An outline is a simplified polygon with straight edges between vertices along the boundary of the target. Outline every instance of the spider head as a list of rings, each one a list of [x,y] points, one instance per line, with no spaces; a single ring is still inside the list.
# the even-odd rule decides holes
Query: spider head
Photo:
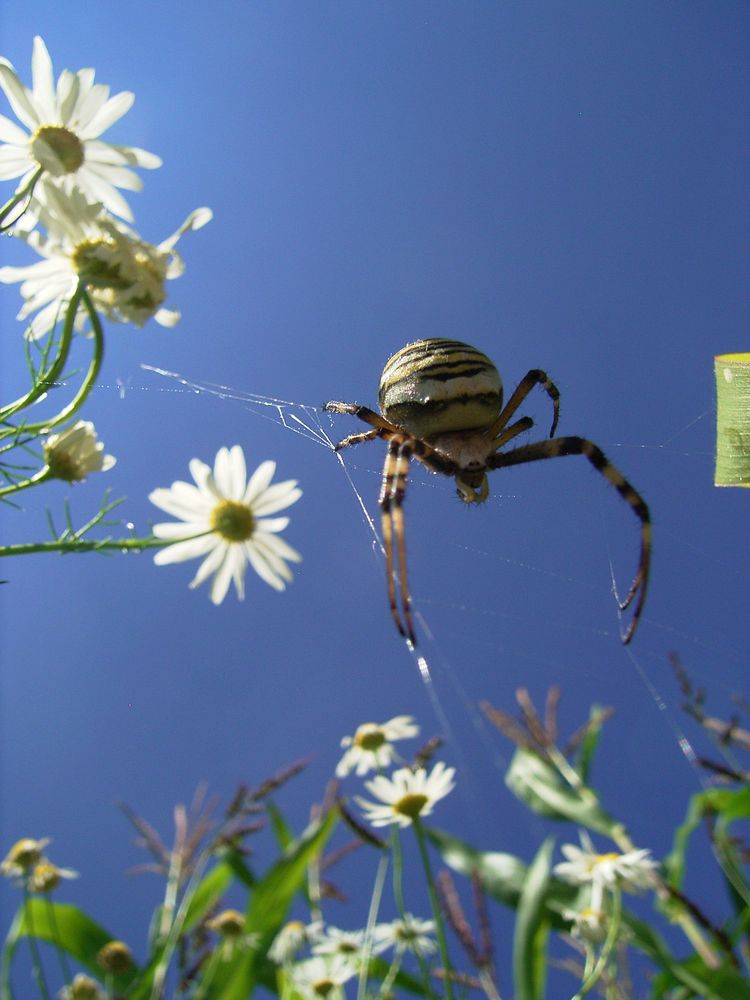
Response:
[[[481,503],[487,499],[489,491],[487,476],[484,470],[470,470],[464,469],[456,477],[457,496],[466,503]]]

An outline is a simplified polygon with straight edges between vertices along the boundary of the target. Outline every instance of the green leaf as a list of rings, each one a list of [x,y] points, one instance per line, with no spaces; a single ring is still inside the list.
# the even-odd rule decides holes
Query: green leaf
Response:
[[[576,768],[584,783],[588,783],[589,776],[594,754],[598,744],[606,717],[603,709],[597,705],[593,705],[590,710],[589,721],[589,726],[581,743],[578,751]]]
[[[334,809],[322,819],[311,824],[297,840],[293,841],[277,862],[257,882],[253,889],[246,913],[246,932],[259,933],[269,945],[286,916],[295,894],[304,887],[308,866],[322,851],[338,820],[338,813]],[[265,948],[261,947],[256,953],[240,953],[221,967],[213,981],[211,993],[212,1000],[247,1000],[262,976],[265,981],[264,958]]]
[[[516,1000],[542,1000],[544,993],[546,966],[546,946],[549,929],[549,922],[546,909],[546,898],[550,876],[550,863],[554,841],[549,837],[543,844],[529,868],[518,905],[513,946],[513,971]]]
[[[665,878],[669,885],[679,890],[683,884],[686,862],[686,855],[690,837],[697,828],[703,826],[704,816],[709,815],[714,818],[714,843],[718,852],[731,899],[740,923],[746,918],[747,909],[750,905],[750,893],[740,864],[737,859],[735,846],[728,832],[731,822],[750,818],[750,788],[744,787],[738,789],[712,788],[699,792],[692,796],[689,802],[685,820],[676,830],[672,850],[664,860]]]
[[[555,820],[567,820],[608,836],[618,824],[604,810],[593,792],[586,787],[584,795],[563,782],[557,770],[535,753],[520,747],[515,752],[505,779],[507,787],[536,813]]]
[[[196,888],[188,906],[184,924],[184,932],[188,932],[201,921],[216,904],[233,880],[234,873],[230,864],[225,861],[212,868],[210,872],[204,876]]]
[[[35,897],[28,900],[19,910],[5,944],[5,959],[11,962],[18,940],[25,937],[33,937],[61,948],[95,975],[101,977],[103,973],[95,958],[102,947],[113,940],[113,936],[76,907],[70,904],[55,903],[48,899]],[[114,977],[118,991],[124,989],[140,976],[138,968],[134,965],[128,972]]]
[[[510,908],[517,909],[528,875],[528,866],[516,856],[507,853],[479,851],[453,836],[434,828],[427,828],[425,832],[440,853],[445,863],[455,871],[469,878],[476,874],[487,894]],[[569,921],[562,919],[563,910],[574,908],[579,889],[555,878],[549,878],[546,902],[550,923],[556,929],[568,929]]]
[[[290,829],[278,807],[271,801],[267,799],[266,806],[266,811],[270,819],[272,830],[279,846],[282,850],[286,850],[293,841],[294,837],[292,830]]]

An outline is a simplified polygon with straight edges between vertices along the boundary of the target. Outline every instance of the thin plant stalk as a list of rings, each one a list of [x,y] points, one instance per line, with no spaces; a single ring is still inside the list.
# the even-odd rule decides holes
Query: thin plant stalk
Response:
[[[439,949],[443,966],[446,989],[446,996],[449,1000],[453,1000],[453,993],[451,977],[451,966],[448,951],[443,918],[434,884],[423,828],[418,816],[414,818],[413,825],[425,874],[431,906],[436,927]]]

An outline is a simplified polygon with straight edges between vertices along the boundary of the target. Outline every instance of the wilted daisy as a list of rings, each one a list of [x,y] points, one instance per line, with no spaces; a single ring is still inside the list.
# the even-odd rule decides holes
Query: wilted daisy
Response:
[[[587,906],[579,910],[564,909],[562,913],[562,918],[571,922],[570,932],[573,936],[592,943],[599,943],[606,938],[609,919],[606,912]]]
[[[119,940],[112,940],[105,945],[97,952],[96,959],[98,965],[107,972],[117,975],[127,972],[132,966],[133,962],[132,953],[128,945]]]
[[[12,845],[4,860],[0,864],[0,874],[10,878],[21,878],[27,875],[43,858],[43,850],[50,842],[50,838],[43,838],[38,840],[31,838],[23,838]]]
[[[422,920],[407,913],[401,918],[385,924],[379,924],[375,929],[375,941],[380,949],[393,947],[398,951],[410,951],[420,956],[425,957],[437,951],[437,945],[434,938],[436,926],[434,920]]]
[[[176,232],[156,246],[144,241],[134,231],[101,210],[101,204],[89,202],[77,188],[67,195],[47,184],[48,191],[41,217],[47,231],[46,237],[37,230],[17,234],[45,260],[26,266],[8,266],[0,268],[0,283],[21,282],[21,293],[25,301],[17,317],[23,321],[34,314],[25,335],[33,340],[41,338],[58,323],[79,283],[84,282],[96,308],[113,321],[143,326],[152,317],[163,326],[174,326],[180,318],[179,311],[162,308],[166,297],[165,282],[180,276],[184,271],[184,263],[174,247],[183,233],[201,228],[213,217],[208,207],[193,211]],[[82,329],[88,317],[79,309],[75,328]]]
[[[319,939],[323,926],[321,921],[315,921],[307,925],[298,920],[293,920],[286,923],[276,936],[268,952],[268,958],[277,964],[282,965],[292,961],[303,947]]]
[[[411,716],[398,716],[382,724],[366,723],[359,726],[353,736],[346,736],[341,741],[341,747],[348,748],[336,767],[336,775],[343,778],[354,769],[357,775],[363,775],[371,770],[380,770],[386,768],[396,759],[397,755],[392,743],[397,740],[415,737],[419,732],[419,728]]]
[[[394,824],[404,827],[411,825],[416,818],[430,814],[435,804],[450,793],[455,786],[454,782],[455,768],[445,766],[442,762],[437,762],[429,775],[424,768],[413,771],[409,768],[398,769],[390,778],[380,775],[365,783],[365,788],[383,804],[375,803],[356,797],[358,803],[365,812],[367,820],[374,826],[382,826]]]
[[[94,424],[90,421],[80,420],[72,426],[61,432],[51,435],[42,442],[45,463],[49,468],[51,477],[61,479],[68,482],[82,481],[92,472],[109,470],[117,462],[113,456],[105,454],[103,442],[98,442]]]
[[[342,989],[345,983],[356,975],[358,970],[355,963],[340,955],[319,955],[304,960],[290,967],[290,974],[296,991],[304,997],[314,1000],[318,998],[333,998],[343,996]]]
[[[592,841],[587,831],[579,831],[581,847],[571,844],[562,845],[561,850],[568,860],[557,864],[553,869],[553,873],[568,882],[577,885],[592,884],[590,908],[596,911],[602,910],[603,889],[613,889],[617,886],[633,893],[654,886],[654,874],[659,864],[651,859],[649,849],[634,850],[624,853],[612,852],[597,854]]]
[[[295,479],[272,484],[276,462],[263,461],[248,480],[244,452],[238,444],[230,449],[223,447],[217,453],[213,469],[198,459],[191,460],[189,468],[195,485],[179,480],[168,489],[155,489],[149,496],[150,502],[182,521],[154,524],[153,534],[172,543],[157,552],[153,561],[159,566],[205,556],[190,586],[195,588],[211,576],[210,598],[215,605],[222,602],[233,580],[239,600],[244,599],[244,576],[248,563],[265,582],[280,592],[293,578],[286,561],[301,562],[301,555],[278,536],[289,524],[289,517],[266,517],[294,504],[302,494]]]
[[[51,893],[57,886],[62,879],[76,879],[80,874],[71,869],[61,868],[47,860],[41,860],[32,868],[28,881],[28,887],[31,892],[42,893]]]
[[[34,37],[32,59],[32,89],[22,83],[10,62],[0,57],[0,84],[19,122],[28,129],[28,133],[0,114],[0,180],[20,178],[18,189],[23,188],[40,167],[54,183],[69,191],[74,184],[94,201],[100,201],[110,212],[131,221],[132,214],[127,203],[117,188],[134,191],[140,190],[143,182],[129,167],[154,169],[162,164],[159,157],[136,147],[116,146],[102,141],[99,137],[128,111],[135,98],[131,92],[123,91],[111,97],[109,87],[95,83],[95,71],[88,67],[75,73],[64,69],[55,85],[51,59],[42,38]]]
[[[106,1000],[107,995],[101,988],[98,982],[85,974],[80,973],[76,974],[71,984],[65,987],[59,991],[58,996],[59,1000]]]
[[[259,935],[251,933],[245,934],[245,915],[234,909],[227,909],[206,921],[206,927],[218,933],[222,939],[222,958],[230,959],[238,948],[254,949],[259,942]]]

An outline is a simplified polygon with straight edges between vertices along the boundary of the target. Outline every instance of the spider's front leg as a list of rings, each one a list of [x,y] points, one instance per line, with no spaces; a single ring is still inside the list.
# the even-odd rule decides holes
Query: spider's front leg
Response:
[[[402,437],[395,437],[388,441],[388,449],[384,465],[379,504],[381,508],[383,541],[385,550],[388,597],[392,617],[400,634],[409,640],[412,646],[417,645],[411,613],[411,603],[407,574],[403,504],[412,449],[410,442]],[[400,587],[403,622],[399,611],[396,590],[397,579]],[[397,574],[394,565],[394,540],[396,548]]]
[[[371,425],[371,431],[350,435],[335,446],[336,452],[344,447],[365,441],[372,440],[377,437],[384,437],[387,441],[391,435],[399,433],[399,429],[367,406],[336,401],[329,401],[323,405],[324,412],[352,415]]]

